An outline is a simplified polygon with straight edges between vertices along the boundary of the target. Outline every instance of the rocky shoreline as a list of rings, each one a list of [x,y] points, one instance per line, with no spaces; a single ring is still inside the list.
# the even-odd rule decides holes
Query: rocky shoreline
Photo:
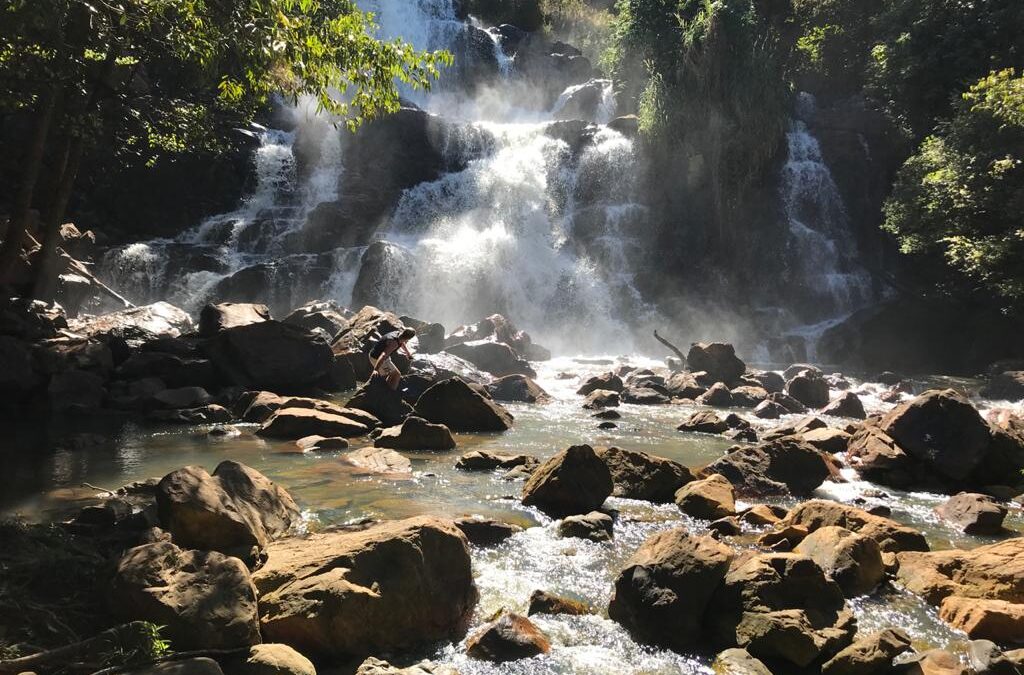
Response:
[[[579,430],[579,443],[547,458],[457,448],[459,432],[501,433],[517,424],[504,403],[544,405],[552,398],[534,380],[536,363],[551,355],[499,314],[455,330],[368,307],[353,313],[323,302],[299,308],[277,322],[262,305],[209,305],[197,320],[165,303],[70,322],[53,306],[12,301],[0,308],[0,351],[7,366],[0,382],[11,407],[46,406],[54,416],[123,416],[147,424],[208,425],[214,434],[238,423],[253,424],[264,437],[295,443],[297,452],[327,452],[369,474],[398,475],[410,472],[406,451],[453,452],[457,469],[501,474],[523,482],[518,501],[557,522],[558,536],[601,543],[613,540],[620,525],[608,497],[671,505],[707,528],[667,527],[650,535],[619,570],[608,607],[589,607],[536,588],[527,617],[507,611],[471,630],[479,595],[473,572],[474,555],[520,532],[520,526],[486,519],[423,516],[307,531],[296,500],[260,472],[230,459],[207,468],[192,465],[100,497],[59,529],[106,562],[95,580],[99,598],[93,633],[137,622],[156,624],[175,652],[204,652],[193,659],[143,667],[138,673],[315,673],[452,673],[447,665],[392,666],[426,646],[452,640],[468,657],[503,663],[549,653],[554,640],[530,617],[536,614],[607,615],[640,643],[715,660],[715,673],[1011,673],[1024,666],[1024,538],[1002,525],[1024,496],[1024,422],[1009,409],[980,414],[969,399],[949,388],[911,395],[899,377],[883,373],[885,411],[866,410],[863,391],[844,378],[801,363],[780,372],[751,370],[726,343],[694,344],[676,369],[618,369],[578,382],[579,405],[593,412],[593,431]],[[588,445],[598,428],[621,423],[621,405],[680,406],[679,433],[723,435],[737,444],[704,466],[689,466],[634,449]],[[885,508],[819,499],[822,484],[848,481],[852,472],[881,486],[950,495],[934,514],[957,531],[996,539],[977,548],[931,551],[923,534],[892,519]],[[899,627],[861,634],[849,603],[889,586],[905,589],[934,607],[940,619],[969,638],[967,659],[941,650],[920,650]],[[406,377],[396,394],[370,375],[367,353],[376,335],[409,325],[420,333],[414,360],[394,359]],[[46,649],[21,646],[0,672],[58,672]],[[988,385],[1003,399],[1012,371]],[[12,536],[7,555],[27,548],[26,539]],[[330,392],[353,391],[344,405]]]

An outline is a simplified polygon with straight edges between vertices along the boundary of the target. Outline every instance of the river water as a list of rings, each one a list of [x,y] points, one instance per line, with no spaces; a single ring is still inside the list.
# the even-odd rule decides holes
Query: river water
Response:
[[[96,499],[97,492],[81,484],[110,488],[166,473],[184,465],[199,464],[211,471],[221,460],[232,459],[253,466],[286,488],[303,508],[303,528],[310,530],[367,519],[387,519],[429,514],[453,517],[479,515],[515,523],[528,528],[495,548],[472,550],[473,566],[481,597],[473,624],[480,624],[502,607],[525,613],[530,592],[541,589],[582,600],[595,608],[595,614],[581,617],[538,616],[535,623],[553,640],[552,653],[534,659],[498,665],[466,659],[460,644],[444,644],[432,652],[415,655],[453,664],[463,673],[710,673],[707,660],[639,646],[605,614],[616,573],[648,535],[679,523],[699,534],[707,525],[682,515],[675,506],[612,498],[605,505],[618,512],[613,543],[558,538],[555,521],[518,502],[522,482],[506,482],[498,474],[460,472],[453,468],[459,454],[477,448],[547,457],[571,444],[613,445],[663,455],[695,468],[720,456],[731,443],[717,436],[678,433],[675,428],[691,411],[690,405],[622,406],[618,429],[602,432],[574,392],[582,379],[625,363],[646,367],[658,365],[648,359],[556,359],[538,366],[538,381],[555,399],[546,405],[510,404],[515,428],[502,434],[457,434],[458,449],[441,453],[407,453],[413,463],[413,476],[400,479],[355,474],[337,454],[300,454],[291,443],[259,438],[253,425],[228,425],[226,435],[211,435],[209,427],[150,428],[109,419],[20,426],[4,457],[6,470],[0,477],[0,510],[34,519],[57,519]],[[869,504],[885,503],[893,509],[893,518],[924,531],[933,549],[976,546],[992,540],[959,534],[942,523],[931,510],[944,499],[938,495],[901,492],[861,482],[849,473],[850,483],[823,485],[818,496],[847,501],[863,496]],[[966,638],[940,623],[933,608],[898,589],[886,588],[852,603],[863,633],[893,625],[907,629],[918,645],[961,648]],[[883,409],[871,385],[859,385],[869,411]],[[1024,532],[1024,519],[1018,509],[1006,520],[1011,529]],[[750,529],[730,543],[751,547],[758,530]],[[940,384],[966,386],[969,382],[944,380],[914,383],[919,388]]]

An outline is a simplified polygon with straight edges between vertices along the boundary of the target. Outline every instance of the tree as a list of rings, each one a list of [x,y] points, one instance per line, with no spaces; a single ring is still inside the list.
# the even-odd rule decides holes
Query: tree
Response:
[[[1017,309],[1024,308],[1024,134],[1024,78],[1011,69],[994,72],[973,85],[958,104],[953,119],[939,126],[937,133],[926,138],[915,155],[908,159],[898,174],[892,195],[886,204],[884,228],[897,236],[902,252],[925,257],[940,257],[965,277]]]
[[[420,53],[401,41],[387,42],[375,38],[372,16],[358,10],[350,0],[29,0],[8,0],[0,16],[0,108],[34,111],[35,129],[26,147],[24,167],[0,258],[0,280],[8,281],[22,249],[32,207],[41,206],[43,241],[36,276],[34,296],[50,299],[60,227],[83,158],[94,141],[112,130],[129,138],[126,148],[149,157],[198,145],[217,145],[225,128],[250,121],[276,93],[290,99],[312,97],[323,110],[343,120],[353,130],[366,119],[398,109],[398,81],[425,89],[451,59],[446,53]]]

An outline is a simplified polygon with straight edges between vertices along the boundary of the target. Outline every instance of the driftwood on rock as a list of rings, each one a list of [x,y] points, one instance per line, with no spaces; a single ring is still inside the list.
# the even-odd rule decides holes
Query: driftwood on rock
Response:
[[[86,264],[76,259],[65,251],[62,247],[58,247],[57,252],[66,262],[68,268],[73,270],[87,279],[99,290],[110,297],[123,305],[125,309],[135,308],[134,304],[98,279],[88,268]],[[41,244],[33,235],[26,233],[30,243],[34,246],[41,248]]]
[[[687,362],[686,355],[674,345],[666,339],[658,334],[658,330],[654,330],[653,334],[656,340],[657,340],[671,351],[680,359],[681,363],[685,365]]]

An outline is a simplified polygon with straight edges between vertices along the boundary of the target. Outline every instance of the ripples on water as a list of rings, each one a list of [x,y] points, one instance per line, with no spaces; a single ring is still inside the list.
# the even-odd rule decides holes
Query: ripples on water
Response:
[[[163,474],[187,464],[201,464],[212,470],[222,459],[234,459],[257,468],[287,488],[303,508],[308,530],[367,518],[384,519],[429,514],[453,517],[475,515],[501,519],[529,528],[493,549],[473,549],[473,562],[481,597],[473,624],[478,625],[502,608],[525,612],[530,594],[538,589],[582,600],[598,613],[585,617],[537,616],[536,623],[553,641],[551,654],[519,662],[497,665],[467,659],[460,644],[445,645],[429,657],[454,665],[463,673],[710,673],[707,660],[639,646],[605,614],[615,577],[623,564],[649,534],[678,524],[703,533],[706,524],[688,519],[673,506],[611,498],[606,506],[618,512],[614,542],[600,543],[557,537],[556,522],[517,501],[522,483],[504,481],[499,474],[458,472],[453,467],[458,454],[474,449],[533,454],[545,458],[571,444],[616,445],[669,457],[695,467],[719,457],[731,444],[720,437],[677,433],[674,428],[692,411],[692,406],[622,406],[618,429],[601,432],[575,392],[581,379],[620,365],[618,360],[579,361],[562,357],[540,366],[539,381],[556,400],[548,405],[508,405],[516,418],[514,429],[504,434],[457,434],[459,449],[452,453],[410,453],[414,474],[403,481],[357,475],[334,455],[297,454],[292,443],[259,438],[253,425],[236,425],[229,436],[208,436],[208,428],[167,428],[156,431],[131,423],[117,426],[93,419],[92,436],[82,438],[82,428],[19,428],[0,482],[0,507],[36,519],[60,517],[93,497],[96,492],[79,487],[83,481],[106,488]],[[944,499],[941,495],[902,492],[860,481],[848,471],[849,483],[823,485],[818,495],[846,502],[859,498],[893,508],[893,518],[925,532],[933,548],[973,547],[993,540],[956,533],[937,518],[932,509]],[[897,625],[911,634],[918,646],[961,647],[965,637],[938,621],[935,610],[915,596],[888,587],[851,603],[863,633]],[[757,531],[749,529],[731,542],[737,546],[752,546]],[[861,391],[869,411],[882,407],[870,388]],[[1020,532],[1022,521],[1019,509],[1011,512],[1006,524]],[[633,360],[634,365],[653,367],[655,361]]]

